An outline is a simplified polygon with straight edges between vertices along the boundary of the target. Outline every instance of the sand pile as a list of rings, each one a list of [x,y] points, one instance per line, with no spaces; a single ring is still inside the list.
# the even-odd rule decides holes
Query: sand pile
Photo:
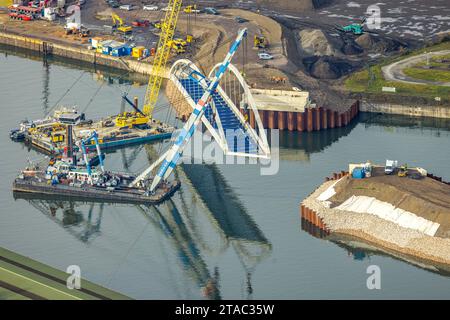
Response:
[[[331,43],[330,43],[322,30],[318,29],[305,29],[300,31],[299,31],[298,35],[300,40],[300,44],[301,48],[306,54],[320,56],[326,56],[324,55],[332,56],[336,53],[335,49]]]

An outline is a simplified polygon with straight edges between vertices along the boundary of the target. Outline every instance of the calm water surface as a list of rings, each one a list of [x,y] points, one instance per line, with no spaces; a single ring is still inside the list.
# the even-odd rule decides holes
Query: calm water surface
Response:
[[[8,53],[3,49],[0,53],[0,96],[2,114],[0,120],[1,175],[0,184],[0,246],[13,250],[63,270],[69,265],[75,264],[81,267],[83,277],[138,299],[194,299],[217,298],[233,299],[368,298],[450,298],[450,279],[447,275],[406,262],[379,252],[316,238],[301,229],[298,206],[300,202],[332,172],[345,169],[349,161],[372,161],[381,163],[387,158],[397,159],[411,166],[419,165],[450,181],[450,122],[379,116],[364,117],[348,128],[310,134],[285,133],[281,135],[280,170],[276,176],[260,176],[258,166],[233,165],[229,166],[184,165],[176,172],[184,186],[171,200],[157,207],[89,203],[34,199],[14,199],[11,189],[12,180],[26,164],[28,159],[39,159],[42,155],[8,139],[8,131],[21,120],[40,118],[55,104],[76,105],[91,117],[99,117],[120,111],[120,92],[130,91],[130,96],[143,96],[145,88],[118,81],[111,75],[52,62],[46,66],[41,60]],[[134,147],[108,154],[106,165],[110,168],[136,172],[146,167],[159,146]],[[382,290],[372,292],[366,288],[366,268],[374,263],[382,269]],[[162,96],[160,104],[165,106],[166,100]],[[159,115],[165,118],[166,111],[162,110]]]

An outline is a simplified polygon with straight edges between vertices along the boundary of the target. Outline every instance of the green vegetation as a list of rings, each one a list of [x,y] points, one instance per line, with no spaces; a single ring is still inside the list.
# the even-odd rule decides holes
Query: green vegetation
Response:
[[[408,57],[428,52],[446,50],[450,50],[450,42],[448,41],[433,46],[424,48],[393,58],[387,58],[379,64],[370,67],[358,72],[352,74],[345,80],[345,87],[349,92],[364,93],[374,93],[387,96],[392,95],[418,96],[427,98],[442,97],[446,97],[450,96],[450,87],[429,85],[411,84],[392,81],[386,81],[383,76],[381,71],[382,67],[404,59]],[[420,74],[417,70],[423,70],[416,68],[409,68],[414,69],[413,73],[416,78],[427,80],[430,78],[422,78],[431,76],[429,73],[433,75],[432,81],[450,81],[446,77],[450,76],[450,72],[444,70],[438,74],[437,70],[432,70],[422,69],[427,72]],[[433,57],[436,59],[430,59],[430,62],[437,63],[440,67],[446,64],[438,63],[438,60],[450,58],[447,55],[439,57]],[[382,87],[396,87],[396,93],[390,93],[382,92]]]
[[[414,67],[410,68],[405,68],[403,71],[404,74],[410,77],[417,79],[425,80],[430,81],[446,82],[450,82],[450,68],[449,71],[448,71],[436,69],[426,69]]]

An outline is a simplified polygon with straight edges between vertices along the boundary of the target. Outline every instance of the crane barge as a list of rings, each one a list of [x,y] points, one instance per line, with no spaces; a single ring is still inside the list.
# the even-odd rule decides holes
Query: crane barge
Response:
[[[193,74],[193,81],[197,81],[203,88],[203,94],[196,104],[187,122],[177,136],[172,146],[146,170],[137,176],[122,173],[106,171],[104,168],[98,136],[95,131],[88,137],[81,140],[78,144],[87,165],[81,166],[60,160],[50,165],[33,165],[22,171],[13,183],[13,192],[20,192],[71,197],[86,199],[119,202],[154,204],[161,202],[172,195],[181,186],[178,180],[168,180],[172,172],[183,153],[185,147],[191,139],[220,84],[221,79],[227,70],[233,57],[247,33],[247,29],[243,29],[239,33],[231,48],[212,79],[206,77],[198,73]],[[100,169],[91,167],[87,159],[86,145],[94,143],[100,160]],[[159,167],[156,175],[151,176],[151,172]]]

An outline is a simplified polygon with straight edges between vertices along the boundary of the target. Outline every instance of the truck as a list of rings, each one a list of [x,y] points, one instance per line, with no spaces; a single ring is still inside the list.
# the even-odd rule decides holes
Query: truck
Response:
[[[398,161],[396,160],[386,160],[385,169],[385,174],[389,175],[392,174],[397,167],[398,165]]]

